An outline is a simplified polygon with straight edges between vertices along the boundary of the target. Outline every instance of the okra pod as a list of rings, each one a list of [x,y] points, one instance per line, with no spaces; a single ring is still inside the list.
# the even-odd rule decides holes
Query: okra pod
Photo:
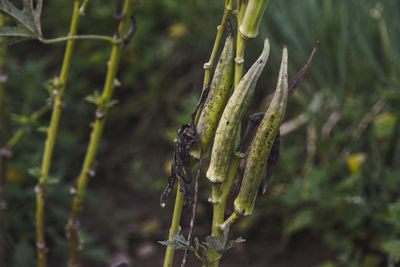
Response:
[[[229,100],[225,108],[218,126],[215,136],[210,165],[206,175],[209,180],[213,183],[221,183],[225,181],[226,177],[226,171],[228,167],[233,149],[234,149],[235,139],[240,122],[247,108],[248,103],[254,92],[255,87],[259,77],[269,57],[270,48],[268,39],[266,39],[264,43],[264,47],[261,55],[241,80]]]
[[[277,87],[274,96],[268,109],[259,127],[253,140],[251,150],[247,160],[247,162],[243,177],[242,184],[239,193],[234,202],[235,213],[242,216],[247,216],[252,213],[254,205],[259,189],[261,183],[269,154],[284,116],[288,98],[288,81],[287,66],[288,58],[286,46],[283,50],[283,52]]]
[[[233,71],[234,65],[235,49],[232,31],[229,30],[226,41],[215,71],[208,95],[196,125],[196,129],[205,153],[213,139],[220,118],[223,110],[229,97],[233,79]],[[201,150],[197,144],[189,153],[194,157],[199,159]]]
[[[244,16],[241,24],[239,28],[239,31],[241,35],[244,39],[250,39],[254,38],[258,35],[260,22],[266,7],[268,3],[268,0],[249,0],[248,4],[246,8]]]

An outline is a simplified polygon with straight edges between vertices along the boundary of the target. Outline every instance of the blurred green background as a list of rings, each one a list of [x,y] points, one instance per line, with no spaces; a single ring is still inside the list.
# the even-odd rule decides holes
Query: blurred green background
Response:
[[[265,14],[258,38],[249,42],[245,57],[245,66],[250,66],[261,50],[263,37],[271,40],[271,56],[250,107],[249,114],[265,109],[276,82],[282,46],[287,44],[289,52],[289,76],[293,76],[304,63],[316,40],[320,42],[312,67],[290,102],[283,130],[281,156],[267,195],[259,198],[253,216],[242,220],[232,228],[232,237],[243,236],[248,242],[233,249],[223,258],[221,266],[324,266],[396,266],[400,260],[400,109],[400,0],[271,0]],[[194,1],[162,0],[145,0],[133,10],[139,27],[132,43],[124,52],[118,76],[123,86],[116,89],[114,97],[119,103],[110,112],[97,159],[96,176],[90,181],[82,213],[84,245],[83,266],[106,266],[120,260],[128,261],[131,266],[160,266],[165,249],[155,241],[167,239],[173,201],[164,210],[159,205],[159,197],[166,183],[176,129],[188,122],[201,90],[203,75],[202,64],[208,60],[225,1],[200,0]],[[68,248],[65,231],[71,198],[69,191],[78,174],[85,151],[95,110],[93,105],[85,101],[85,97],[102,89],[110,48],[105,42],[79,41],[76,46],[66,90],[65,104],[51,170],[52,184],[48,187],[46,211],[46,235],[51,266],[66,266]],[[5,237],[5,267],[35,266],[34,216],[35,196],[33,188],[37,181],[28,172],[39,166],[45,137],[42,130],[50,120],[48,114],[32,125],[26,125],[30,130],[14,149],[12,159],[8,160],[5,194],[7,205],[5,225],[1,232]],[[48,96],[45,83],[58,74],[65,45],[43,45],[32,40],[8,47],[7,57],[6,110],[8,121],[7,133],[9,138],[21,125],[15,115],[27,116],[44,105]],[[113,34],[114,1],[91,0],[79,26],[79,33]],[[67,34],[72,5],[69,1],[53,0],[45,3],[42,19],[44,35],[49,38]],[[210,232],[211,206],[207,203],[210,187],[204,178],[201,184],[201,192],[195,236],[204,237]],[[183,233],[187,231],[190,211],[186,209],[182,223]]]

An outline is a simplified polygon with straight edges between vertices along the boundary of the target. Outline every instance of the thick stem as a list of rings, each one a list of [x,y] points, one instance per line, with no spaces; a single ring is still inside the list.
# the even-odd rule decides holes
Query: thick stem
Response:
[[[211,236],[217,236],[223,243],[224,233],[220,228],[220,225],[224,223],[224,218],[227,198],[228,198],[232,183],[237,172],[238,167],[240,162],[240,158],[236,153],[234,155],[227,172],[227,178],[223,184],[219,185],[212,185],[212,190],[213,208],[213,212],[212,231]],[[208,257],[208,267],[218,267],[220,255],[213,251],[212,250]]]
[[[171,236],[174,234],[178,234],[179,230],[181,214],[183,206],[182,192],[180,191],[180,187],[178,184],[176,197],[173,214],[170,231],[169,232],[169,240],[173,241]],[[167,246],[165,255],[163,267],[172,267],[173,259],[175,250],[172,246]]]
[[[96,117],[91,134],[81,171],[77,181],[76,189],[71,191],[74,195],[67,229],[67,235],[69,239],[70,254],[69,255],[69,266],[73,267],[78,265],[79,256],[81,248],[81,241],[79,237],[79,213],[81,205],[86,189],[89,176],[94,176],[93,164],[99,145],[102,132],[106,119],[108,110],[111,106],[110,103],[115,84],[115,80],[122,47],[122,42],[114,42],[109,60],[106,78],[102,94],[100,103],[96,112]],[[123,8],[124,20],[120,23],[118,31],[120,36],[124,36],[130,24],[130,20],[129,19],[132,7],[132,1],[126,0]]]
[[[6,118],[5,113],[6,112],[5,105],[5,91],[4,84],[6,80],[6,75],[4,63],[5,63],[6,49],[5,45],[4,47],[0,47],[0,148],[4,147],[5,143],[6,128],[5,127],[6,122],[5,121]],[[3,196],[5,180],[6,169],[5,168],[5,158],[0,155],[0,266],[4,266],[4,247],[5,239],[3,235],[5,224],[4,211],[5,213],[6,204]],[[0,13],[0,26],[4,26],[4,16]],[[2,41],[1,37],[0,41]]]
[[[36,195],[36,242],[38,258],[38,267],[46,267],[46,250],[44,234],[44,218],[45,192],[48,175],[51,163],[51,159],[61,112],[62,104],[62,100],[70,64],[70,61],[74,45],[74,40],[68,40],[66,48],[64,58],[59,79],[59,85],[57,89],[57,94],[54,99],[54,104],[46,140],[40,173],[39,184],[35,187]],[[79,12],[80,0],[75,0],[74,3],[73,13],[70,26],[69,35],[70,36],[76,35],[79,16]]]

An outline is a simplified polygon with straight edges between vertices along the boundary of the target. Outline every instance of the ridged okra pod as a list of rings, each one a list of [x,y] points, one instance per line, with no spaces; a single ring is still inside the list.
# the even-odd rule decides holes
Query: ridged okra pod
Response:
[[[248,157],[241,187],[238,195],[234,202],[235,213],[242,216],[247,216],[252,213],[254,205],[259,189],[261,183],[264,176],[267,160],[269,155],[281,123],[284,117],[286,107],[288,98],[288,81],[287,66],[288,58],[286,46],[283,50],[282,59],[277,86],[274,96],[268,109],[257,131],[252,143],[252,147]]]
[[[226,177],[226,173],[234,147],[235,139],[240,122],[247,108],[249,101],[253,94],[258,79],[269,57],[270,47],[268,39],[266,39],[264,43],[264,47],[261,55],[241,80],[229,100],[225,108],[218,126],[215,136],[210,165],[206,175],[209,180],[213,183],[221,183],[225,181]]]
[[[239,28],[239,31],[242,37],[246,39],[250,39],[254,38],[258,35],[260,22],[264,12],[268,3],[268,0],[249,0],[248,4],[246,8],[244,16],[242,20],[242,22]]]
[[[226,41],[215,71],[208,95],[202,110],[196,126],[196,130],[200,138],[204,152],[206,152],[214,136],[220,118],[230,94],[230,90],[233,80],[233,74],[235,51],[233,36],[231,31],[229,31]],[[198,159],[200,158],[200,150],[199,146],[195,146],[190,152],[191,155]]]

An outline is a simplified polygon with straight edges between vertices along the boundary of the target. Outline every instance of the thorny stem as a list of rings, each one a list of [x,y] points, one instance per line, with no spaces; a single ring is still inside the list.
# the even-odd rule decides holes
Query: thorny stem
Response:
[[[238,27],[237,32],[237,41],[236,52],[234,78],[234,88],[236,89],[237,86],[243,75],[244,53],[244,52],[246,45],[246,39],[243,38],[239,31],[239,26],[241,25],[242,21],[245,11],[247,5],[247,1],[241,1],[240,5],[240,9],[235,12],[237,16],[237,23]]]
[[[79,253],[81,249],[81,241],[79,237],[79,213],[89,176],[94,176],[93,164],[98,148],[103,128],[105,123],[108,110],[111,107],[110,102],[115,85],[115,81],[118,65],[123,44],[122,42],[115,42],[112,47],[110,58],[108,64],[107,74],[100,102],[96,113],[96,117],[91,134],[81,171],[77,181],[77,187],[70,192],[73,194],[72,206],[67,227],[67,235],[69,239],[70,252],[69,259],[69,266],[77,266],[78,264]],[[132,1],[126,0],[124,4],[123,12],[124,18],[119,25],[118,32],[118,36],[124,36],[128,31],[130,24],[130,16],[132,8]],[[119,37],[115,37],[116,41]]]
[[[36,242],[38,258],[38,267],[46,267],[46,248],[44,234],[44,218],[45,192],[48,175],[51,163],[51,159],[55,141],[59,121],[61,113],[62,103],[67,76],[69,70],[70,62],[74,45],[74,40],[68,40],[65,52],[59,80],[59,87],[55,89],[58,90],[57,94],[54,99],[54,104],[49,127],[47,134],[40,172],[39,183],[35,188],[36,194]],[[80,0],[75,0],[74,3],[73,12],[68,36],[72,36],[76,35],[79,16],[79,12]]]
[[[0,48],[0,147],[4,147],[5,137],[5,117],[6,119],[5,112],[5,91],[4,84],[7,78],[4,68],[5,59],[6,53],[6,49],[4,46]],[[5,239],[3,235],[3,231],[5,224],[5,219],[3,216],[6,206],[6,204],[3,198],[3,193],[5,181],[5,176],[6,172],[5,167],[5,161],[4,157],[0,156],[0,266],[4,266],[4,249]],[[4,16],[0,13],[0,26],[4,26]],[[0,42],[2,39],[0,37]]]
[[[205,70],[202,93],[210,82],[212,70],[218,49],[222,36],[223,31],[226,24],[228,15],[232,8],[233,4],[233,0],[225,0],[225,7],[222,19],[220,24],[217,28],[217,33],[212,50],[211,55],[207,63],[203,66]],[[178,184],[177,188],[176,201],[175,199],[174,209],[169,236],[169,240],[172,240],[171,237],[172,234],[178,234],[181,216],[183,205],[182,196],[182,192],[180,191],[180,187]],[[164,261],[163,267],[172,267],[173,259],[175,250],[172,246],[167,246]],[[196,116],[195,123],[196,123],[203,107],[200,107],[198,112]]]

